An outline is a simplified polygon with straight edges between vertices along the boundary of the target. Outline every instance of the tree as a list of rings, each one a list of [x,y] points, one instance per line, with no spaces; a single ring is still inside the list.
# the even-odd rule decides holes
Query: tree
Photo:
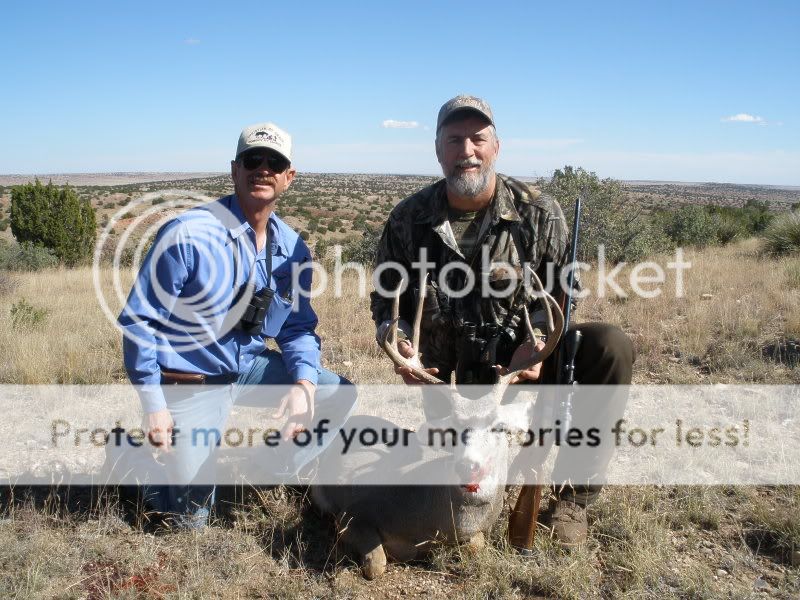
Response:
[[[609,178],[601,180],[596,174],[583,169],[565,166],[563,170],[557,169],[550,180],[539,180],[540,189],[556,199],[562,207],[571,226],[576,196],[581,195],[583,203],[578,260],[588,261],[597,257],[599,244],[604,245],[606,258],[613,263],[624,261],[636,261],[654,253],[666,250],[669,245],[668,240],[651,222],[648,215],[628,198],[619,181]]]
[[[19,243],[28,242],[36,246],[51,249],[60,262],[68,266],[74,266],[90,256],[93,250],[96,237],[96,220],[95,211],[88,200],[80,200],[74,190],[68,186],[60,188],[51,183],[44,187],[37,178],[36,183],[16,186],[12,189],[11,202],[11,231]]]

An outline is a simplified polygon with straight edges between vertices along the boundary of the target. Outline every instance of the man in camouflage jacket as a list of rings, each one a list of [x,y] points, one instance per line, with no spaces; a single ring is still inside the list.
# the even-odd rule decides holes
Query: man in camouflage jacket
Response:
[[[436,150],[445,178],[401,201],[391,213],[383,231],[376,258],[377,286],[371,297],[372,315],[380,335],[391,322],[393,297],[403,275],[409,283],[400,300],[400,327],[408,339],[422,279],[428,273],[419,351],[423,368],[447,382],[455,368],[461,384],[469,374],[458,368],[465,322],[475,324],[479,332],[497,337],[496,364],[507,364],[516,353],[530,353],[530,343],[538,349],[544,345],[541,339],[528,340],[521,317],[523,305],[528,307],[537,339],[545,329],[545,312],[523,283],[525,262],[535,271],[551,294],[560,292],[562,270],[569,264],[569,232],[562,210],[554,199],[515,179],[495,173],[494,165],[499,149],[492,111],[484,100],[471,96],[457,96],[442,105],[437,119]],[[575,363],[576,379],[582,384],[626,385],[631,381],[634,352],[629,338],[618,328],[600,323],[580,324],[583,339]],[[578,485],[565,487],[558,492],[545,519],[551,522],[555,536],[568,545],[584,542],[587,535],[586,506],[598,496],[599,486]],[[610,401],[616,406],[576,405],[573,427],[607,426],[607,420],[623,411],[626,397],[612,392]],[[603,472],[612,456],[606,451],[580,456],[587,473]],[[521,373],[515,382],[537,382],[541,374],[541,364]],[[490,365],[468,383],[494,383],[495,371]],[[429,401],[424,408],[428,419],[442,417],[442,406]],[[420,383],[407,367],[396,368],[407,384]],[[561,448],[553,477],[558,478],[559,464],[566,465],[570,448]],[[413,356],[410,339],[398,343],[398,350],[405,356]],[[574,476],[564,472],[564,481]]]
[[[411,281],[401,300],[401,330],[408,334],[416,305],[420,269],[413,268],[423,248],[434,267],[427,288],[426,310],[423,314],[420,354],[426,367],[438,368],[438,376],[447,382],[457,362],[457,347],[454,343],[464,322],[495,322],[507,331],[508,346],[500,349],[501,362],[507,362],[509,350],[516,348],[524,333],[519,311],[523,303],[533,307],[531,316],[534,327],[540,332],[545,331],[545,314],[523,286],[517,285],[523,278],[522,263],[529,263],[546,284],[558,277],[560,270],[545,271],[548,262],[559,269],[568,262],[569,234],[561,208],[553,199],[512,178],[497,174],[493,201],[479,215],[480,224],[476,224],[477,236],[471,256],[465,256],[459,245],[448,217],[448,189],[444,179],[403,200],[392,212],[383,232],[377,254],[376,266],[393,260],[407,268]],[[475,274],[475,292],[462,299],[449,300],[440,288],[438,273],[442,266],[463,263],[464,269],[452,269],[446,279],[449,289],[458,291],[464,288],[467,268]],[[376,292],[372,296],[373,320],[381,327],[390,322],[393,298]],[[388,269],[381,274],[380,284],[384,290],[395,290],[399,282],[398,270]],[[526,255],[520,258],[511,232],[516,226]],[[495,294],[486,297],[481,292],[481,283]],[[514,286],[516,293],[502,294],[508,286]],[[488,380],[474,383],[494,383]],[[483,261],[482,252],[489,257]]]

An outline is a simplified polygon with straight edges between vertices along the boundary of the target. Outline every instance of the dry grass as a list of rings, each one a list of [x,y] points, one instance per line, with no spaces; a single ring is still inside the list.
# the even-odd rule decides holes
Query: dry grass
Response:
[[[16,288],[17,284],[16,278],[9,272],[4,271],[0,271],[0,298],[10,295]]]
[[[0,500],[0,597],[40,598],[181,597],[332,597],[609,598],[750,598],[757,578],[762,577],[775,597],[793,598],[800,594],[798,570],[789,565],[800,544],[800,492],[793,488],[755,488],[620,487],[607,489],[590,511],[591,537],[587,547],[566,553],[540,535],[534,559],[523,559],[510,552],[505,543],[506,518],[497,521],[486,548],[473,556],[458,548],[439,548],[429,561],[410,566],[394,565],[380,581],[364,582],[349,558],[339,555],[331,543],[336,533],[310,510],[302,494],[286,490],[252,491],[232,505],[222,503],[216,525],[203,534],[169,533],[154,536],[121,521],[117,507],[90,499],[77,508],[69,503],[26,499],[20,489],[13,500]],[[763,359],[761,348],[800,334],[800,268],[796,259],[761,258],[751,241],[730,247],[686,254],[694,266],[686,275],[686,297],[678,300],[665,295],[655,299],[587,299],[579,306],[579,320],[603,320],[620,325],[634,339],[638,355],[634,381],[642,383],[764,382],[800,382],[800,371]],[[98,307],[88,270],[18,274],[0,297],[0,381],[7,383],[103,383],[123,381],[119,334]],[[367,298],[358,298],[354,279],[345,280],[345,301],[327,295],[316,299],[326,366],[358,383],[395,382],[391,365],[376,348]],[[22,300],[48,310],[43,322],[35,327],[13,327],[9,308]],[[104,285],[110,286],[110,273],[103,273]],[[585,287],[596,289],[589,276]]]
[[[604,321],[619,325],[633,338],[637,352],[634,381],[638,383],[670,383],[674,384],[732,382],[790,383],[800,381],[800,374],[781,365],[762,361],[762,348],[796,335],[800,314],[800,287],[793,282],[797,259],[770,260],[759,255],[757,240],[749,240],[727,247],[687,252],[684,258],[693,265],[684,275],[685,297],[676,299],[674,270],[667,270],[666,293],[651,299],[630,295],[627,299],[591,297],[579,306],[579,320]],[[586,286],[596,290],[595,279],[587,276]],[[673,257],[657,257],[659,264],[666,265]],[[616,279],[627,281],[628,267]]]
[[[800,382],[800,375],[794,370],[762,360],[762,347],[800,334],[800,264],[797,258],[774,260],[759,255],[755,239],[738,244],[684,255],[693,266],[684,275],[685,298],[674,298],[674,271],[668,270],[663,294],[655,298],[597,296],[596,271],[584,277],[584,286],[593,293],[579,304],[578,321],[604,321],[621,326],[634,340],[638,356],[635,368],[636,383],[770,382]],[[120,349],[120,335],[101,310],[96,298],[89,268],[18,274],[1,298],[7,308],[22,300],[35,307],[48,310],[43,325],[22,330],[13,327],[9,308],[0,312],[0,383],[104,383],[125,381]],[[358,297],[359,284],[354,275],[345,274],[342,298],[334,298],[333,289],[313,301],[319,316],[325,366],[360,384],[395,381],[392,369],[375,344],[368,297]],[[113,315],[122,307],[112,292],[112,272],[106,269],[100,278]],[[630,268],[624,268],[616,279],[626,283]],[[131,273],[122,273],[122,286],[130,285]],[[655,259],[664,266],[673,258],[665,256]]]
[[[125,375],[121,362],[121,337],[117,329],[104,317],[94,293],[90,269],[46,271],[16,275],[17,287],[3,298],[3,309],[0,313],[0,381],[11,384],[80,383],[107,383],[124,381]],[[44,322],[34,327],[14,326],[10,308],[22,300],[33,307],[47,310]]]

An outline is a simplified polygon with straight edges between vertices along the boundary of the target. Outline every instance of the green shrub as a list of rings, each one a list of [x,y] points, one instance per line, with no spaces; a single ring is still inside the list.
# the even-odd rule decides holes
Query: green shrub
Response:
[[[716,238],[719,244],[725,245],[739,239],[746,237],[749,233],[747,228],[741,219],[722,213],[719,217],[717,223]]]
[[[87,259],[92,253],[96,236],[96,221],[95,210],[88,201],[79,199],[74,190],[68,186],[61,188],[51,185],[43,186],[37,179],[35,183],[16,186],[12,189],[11,204],[12,210],[10,219],[12,232],[17,241],[21,243],[29,242],[37,246],[51,249],[57,258],[66,265],[73,266]]]
[[[319,239],[316,243],[314,251],[315,259],[320,260],[325,257],[327,253],[330,246],[330,242],[323,238],[324,239]]]
[[[720,220],[718,215],[713,214],[703,206],[683,206],[676,210],[661,212],[656,218],[656,222],[660,224],[664,232],[672,241],[678,247],[691,246],[701,248],[716,242]]]
[[[800,213],[786,213],[775,218],[767,229],[763,232],[763,248],[766,253],[773,256],[779,256],[800,253]]]
[[[769,226],[775,215],[769,211],[769,201],[759,201],[752,199],[746,202],[741,210],[743,216],[746,222],[747,228],[750,233],[759,233],[763,231]]]
[[[599,244],[604,245],[607,260],[613,263],[625,261],[636,261],[669,248],[668,241],[659,228],[653,227],[648,217],[641,208],[633,203],[623,189],[621,182],[609,178],[601,180],[595,173],[565,165],[563,170],[557,169],[550,180],[540,180],[538,184],[542,191],[554,197],[563,208],[567,220],[571,226],[575,200],[578,195],[582,197],[583,203],[578,260],[590,261],[596,258]]]
[[[3,232],[7,230],[8,226],[8,221],[4,219],[5,220],[0,221],[0,232]]]
[[[38,326],[44,323],[48,312],[45,308],[36,307],[30,304],[24,298],[12,305],[10,312],[13,328],[18,329],[24,329]]]
[[[362,236],[346,243],[342,249],[342,262],[353,262],[371,266],[374,262],[376,256],[381,234],[381,230],[375,230],[367,226]]]
[[[15,271],[38,271],[43,269],[55,267],[58,263],[58,259],[52,249],[37,246],[29,242],[25,242],[20,244],[6,244],[0,245],[0,269]]]

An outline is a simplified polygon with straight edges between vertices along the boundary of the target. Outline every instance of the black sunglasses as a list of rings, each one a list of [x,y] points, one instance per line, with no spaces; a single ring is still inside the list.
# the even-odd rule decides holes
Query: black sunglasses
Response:
[[[277,174],[283,173],[290,165],[289,161],[284,157],[277,154],[260,151],[256,151],[243,154],[240,158],[242,164],[246,170],[251,171],[261,167],[265,160],[266,165],[269,170]]]

